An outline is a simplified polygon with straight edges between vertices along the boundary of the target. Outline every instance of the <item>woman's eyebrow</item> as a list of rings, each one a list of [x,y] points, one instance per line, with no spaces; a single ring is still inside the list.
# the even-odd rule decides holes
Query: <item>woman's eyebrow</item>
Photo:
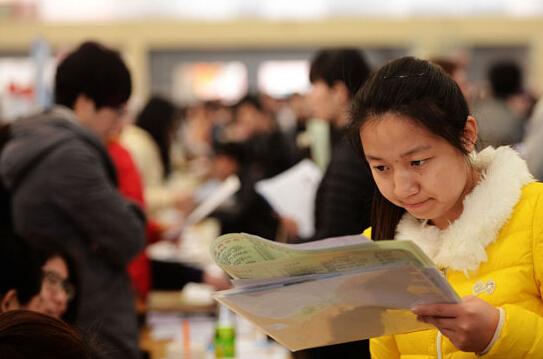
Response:
[[[432,148],[432,146],[428,145],[422,145],[414,148],[401,154],[400,157],[406,157],[417,153],[420,152],[428,150]],[[365,156],[367,160],[381,161],[383,159],[379,157],[374,155],[369,154],[365,154],[367,155]]]

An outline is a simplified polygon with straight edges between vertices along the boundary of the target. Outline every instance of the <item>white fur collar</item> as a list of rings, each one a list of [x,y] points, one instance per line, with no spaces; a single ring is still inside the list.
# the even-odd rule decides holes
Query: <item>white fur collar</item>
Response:
[[[419,220],[407,213],[402,218],[397,227],[395,239],[400,240],[410,240],[416,243],[438,266],[466,272],[477,270],[480,264],[487,260],[485,248],[495,240],[500,230],[509,218],[514,207],[520,198],[522,187],[526,184],[533,181],[525,163],[512,148],[504,146],[496,149],[489,147],[472,157],[473,163],[482,173],[481,180],[471,192],[465,198],[463,203],[464,209],[460,217],[443,230],[431,225],[427,225],[426,221]]]

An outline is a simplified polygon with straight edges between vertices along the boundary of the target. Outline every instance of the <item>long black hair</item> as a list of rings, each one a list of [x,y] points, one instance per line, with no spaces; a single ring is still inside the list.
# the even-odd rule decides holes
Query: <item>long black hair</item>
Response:
[[[164,177],[167,177],[171,171],[171,160],[170,156],[172,141],[172,132],[181,119],[180,110],[170,101],[164,98],[153,95],[136,118],[136,125],[148,132],[155,142],[159,149],[161,161],[164,169]]]
[[[351,117],[350,132],[353,142],[364,156],[363,145],[360,141],[360,130],[366,122],[378,119],[387,113],[391,113],[407,117],[437,136],[441,137],[466,156],[468,152],[464,138],[464,130],[469,113],[468,105],[457,83],[439,67],[427,61],[409,57],[403,57],[389,63],[370,76],[366,84],[354,98],[351,111]],[[372,235],[373,240],[394,239],[396,228],[405,210],[391,203],[379,191],[375,191],[371,217]]]

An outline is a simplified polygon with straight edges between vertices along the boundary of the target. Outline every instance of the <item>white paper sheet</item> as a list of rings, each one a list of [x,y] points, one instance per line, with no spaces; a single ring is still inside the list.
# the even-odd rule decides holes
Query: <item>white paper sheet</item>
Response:
[[[316,192],[322,177],[322,172],[316,164],[309,160],[304,160],[299,163],[288,170],[270,179],[264,180],[257,182],[256,187],[257,192],[260,193],[281,216],[288,217],[296,220],[299,229],[298,234],[302,237],[309,237],[313,235],[315,230],[314,225],[314,207]]]
[[[238,191],[241,185],[238,177],[234,175],[229,177],[205,199],[189,215],[182,224],[170,230],[162,236],[165,239],[177,239],[183,232],[184,228],[197,223],[205,218]]]

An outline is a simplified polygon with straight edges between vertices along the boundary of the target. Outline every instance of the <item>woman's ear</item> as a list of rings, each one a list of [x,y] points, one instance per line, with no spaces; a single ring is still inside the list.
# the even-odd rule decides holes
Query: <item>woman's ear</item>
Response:
[[[11,310],[15,310],[20,308],[20,305],[17,296],[17,292],[15,289],[11,289],[1,298],[0,307],[0,312],[5,312]]]
[[[464,129],[463,137],[464,143],[465,149],[466,147],[467,152],[472,152],[475,148],[476,143],[478,134],[478,127],[476,119],[472,116],[470,114],[467,118]]]

